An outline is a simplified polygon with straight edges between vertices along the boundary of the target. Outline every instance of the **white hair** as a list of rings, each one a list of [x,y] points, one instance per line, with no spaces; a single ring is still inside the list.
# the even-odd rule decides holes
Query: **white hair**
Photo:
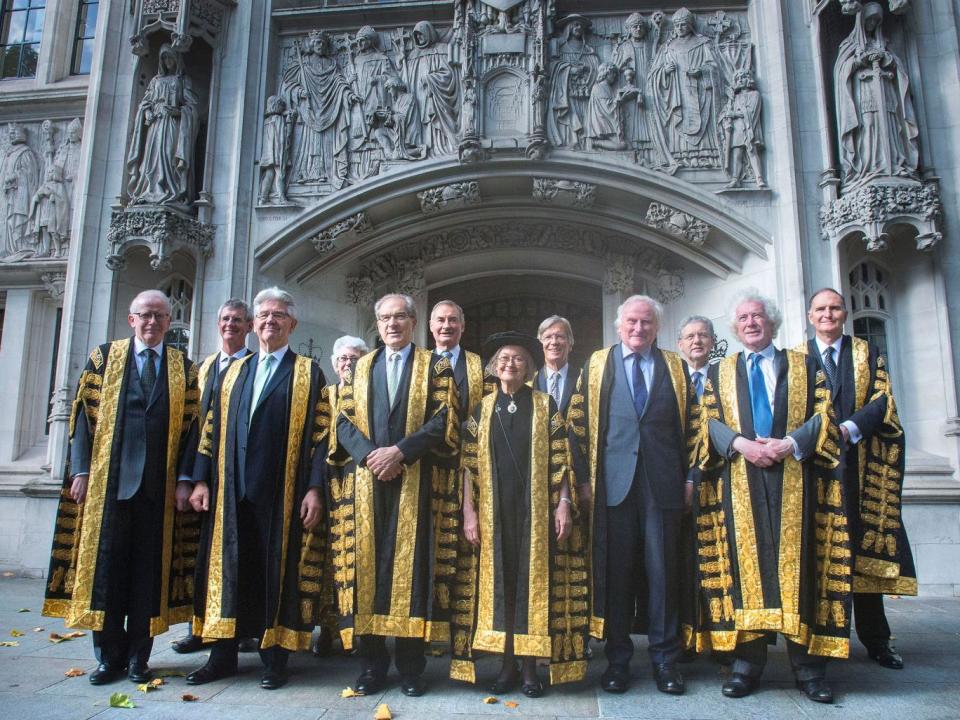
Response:
[[[369,353],[369,348],[365,341],[359,337],[349,335],[345,335],[340,337],[334,342],[330,359],[331,365],[336,366],[336,359],[343,350],[348,349],[354,349],[359,351],[363,354]]]
[[[161,302],[165,305],[168,314],[172,313],[172,307],[169,299],[167,295],[161,291],[156,289],[151,289],[140,292],[136,295],[131,302],[129,308],[129,314],[134,314],[138,312],[141,304],[152,300]]]
[[[401,299],[405,305],[405,310],[411,318],[416,318],[416,309],[415,302],[410,295],[401,293],[388,293],[376,301],[374,308],[375,316],[379,319],[379,310],[386,301],[394,299]]]
[[[658,327],[662,326],[663,310],[663,306],[656,300],[650,296],[639,294],[628,297],[617,309],[614,324],[615,328],[619,330],[622,320],[622,313],[624,308],[628,305],[639,302],[643,302],[652,308],[656,318]]]
[[[218,310],[217,317],[220,318],[224,311],[228,309],[242,311],[246,322],[249,322],[253,320],[253,315],[250,307],[244,300],[237,298],[230,298],[222,304]]]
[[[543,334],[554,325],[559,324],[563,326],[565,330],[570,346],[574,347],[574,337],[571,324],[566,318],[558,315],[552,315],[541,322],[538,328],[537,335],[537,339],[542,341]]]
[[[296,304],[291,294],[276,286],[259,291],[255,297],[253,303],[253,311],[254,315],[258,314],[260,306],[265,302],[270,301],[276,301],[284,304],[289,315],[296,320]]]
[[[747,302],[756,302],[761,304],[768,319],[772,325],[772,337],[776,337],[782,322],[782,314],[776,305],[770,298],[763,295],[755,288],[747,288],[738,292],[734,297],[730,307],[729,321],[731,330],[736,334],[738,329],[737,318],[737,312],[740,306]]]

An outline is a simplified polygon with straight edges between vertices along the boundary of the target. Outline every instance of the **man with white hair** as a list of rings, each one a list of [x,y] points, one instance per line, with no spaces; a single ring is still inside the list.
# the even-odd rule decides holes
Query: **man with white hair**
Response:
[[[574,389],[576,374],[571,371],[568,360],[574,344],[574,338],[571,325],[567,319],[558,315],[553,315],[542,321],[538,329],[537,338],[543,346],[544,358],[544,366],[538,371],[534,381],[535,388],[551,395],[562,413],[566,414]]]
[[[699,595],[702,641],[716,650],[732,651],[735,664],[721,691],[726,697],[739,698],[750,694],[757,685],[766,661],[768,643],[778,632],[786,637],[788,654],[798,686],[809,699],[821,703],[833,702],[832,690],[825,680],[826,657],[846,657],[849,643],[850,547],[839,461],[840,432],[832,416],[829,390],[815,360],[796,352],[777,349],[772,343],[782,319],[774,303],[751,289],[740,294],[732,305],[731,326],[745,349],[711,367],[702,403],[710,417],[700,437],[709,452],[700,456],[701,483],[698,513]]]
[[[325,542],[322,491],[327,436],[330,421],[329,410],[323,395],[324,375],[312,358],[298,355],[289,348],[289,338],[297,323],[295,301],[290,294],[276,287],[259,292],[253,302],[254,331],[258,339],[258,352],[233,361],[221,380],[219,390],[205,419],[193,473],[194,487],[189,499],[195,511],[205,513],[196,578],[194,632],[206,639],[216,639],[207,663],[187,676],[187,684],[203,684],[237,673],[238,638],[260,637],[260,656],[265,667],[260,684],[263,689],[277,689],[286,683],[289,652],[308,649],[322,602],[318,578],[322,577]]]
[[[59,503],[43,614],[64,618],[68,626],[92,630],[94,649],[100,665],[88,676],[93,685],[111,683],[126,674],[132,682],[144,683],[150,680],[149,660],[154,636],[189,618],[192,563],[178,561],[189,554],[184,543],[195,542],[196,524],[191,525],[189,517],[175,518],[175,511],[188,509],[189,484],[177,482],[177,464],[198,411],[197,369],[182,352],[163,343],[171,318],[170,300],[157,289],[139,293],[130,304],[128,320],[134,336],[95,347],[81,375],[71,420],[69,473]]]
[[[610,693],[623,693],[628,689],[633,645],[630,635],[638,591],[647,597],[649,653],[658,690],[671,694],[682,694],[685,686],[677,665],[682,649],[679,610],[680,526],[683,509],[691,500],[692,486],[686,483],[688,464],[685,436],[693,403],[686,363],[676,354],[656,347],[663,309],[657,301],[644,295],[632,295],[618,308],[616,322],[620,343],[592,354],[580,376],[569,414],[587,462],[593,503],[591,635],[606,640],[605,652],[609,665],[601,677],[601,688]]]

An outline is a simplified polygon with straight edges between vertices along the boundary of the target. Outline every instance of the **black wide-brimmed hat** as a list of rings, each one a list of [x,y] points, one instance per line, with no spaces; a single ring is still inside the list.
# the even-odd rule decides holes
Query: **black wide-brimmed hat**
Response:
[[[482,344],[482,354],[488,361],[502,347],[510,345],[523,347],[530,353],[537,367],[543,366],[543,349],[540,341],[531,336],[513,331],[506,331],[490,335]]]

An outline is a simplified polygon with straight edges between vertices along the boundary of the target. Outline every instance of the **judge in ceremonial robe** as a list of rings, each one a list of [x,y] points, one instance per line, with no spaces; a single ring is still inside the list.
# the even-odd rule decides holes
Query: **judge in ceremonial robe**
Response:
[[[226,301],[218,310],[218,330],[221,341],[221,347],[217,352],[209,356],[199,365],[198,382],[200,395],[199,418],[205,418],[218,389],[222,377],[232,360],[243,358],[252,353],[246,346],[246,338],[252,330],[253,318],[250,308],[242,299],[233,298]],[[180,479],[192,483],[193,462],[199,445],[200,423],[193,423],[181,466]],[[173,643],[172,647],[175,652],[185,654],[199,651],[202,646],[202,638],[193,634],[192,630],[184,637]]]
[[[82,373],[71,416],[69,473],[60,497],[43,614],[64,618],[68,627],[91,629],[98,666],[88,677],[94,686],[111,682],[124,675],[141,684],[151,679],[148,663],[154,637],[189,616],[198,531],[196,518],[176,511],[188,507],[189,484],[177,485],[177,465],[198,409],[197,369],[181,351],[163,344],[171,313],[169,299],[159,290],[147,290],[134,297],[127,320],[135,336],[95,347]]]
[[[576,386],[577,374],[569,365],[569,355],[574,345],[574,337],[571,325],[567,319],[558,315],[554,315],[545,319],[539,326],[537,336],[542,345],[544,363],[534,378],[534,387],[538,390],[550,394],[560,411],[566,414]]]
[[[221,380],[219,391],[207,415],[193,472],[194,486],[190,501],[209,527],[199,553],[193,634],[216,640],[207,663],[187,676],[188,684],[202,684],[236,673],[238,638],[259,637],[264,670],[260,687],[276,690],[287,682],[286,664],[290,651],[307,649],[320,608],[325,534],[321,511],[329,412],[322,394],[324,375],[312,358],[297,355],[289,347],[289,336],[297,324],[293,297],[276,287],[261,291],[254,300],[254,329],[259,341],[259,352],[233,362]]]
[[[688,367],[691,386],[698,399],[702,397],[708,373],[710,357],[714,349],[716,338],[712,321],[704,316],[692,315],[684,319],[679,327],[677,344],[681,355],[686,362]]]
[[[456,303],[451,300],[441,300],[434,305],[430,317],[430,330],[435,343],[434,353],[438,356],[447,358],[452,366],[459,399],[459,416],[464,421],[479,403],[482,397],[492,386],[485,384],[485,370],[480,356],[461,347],[460,343],[465,327],[465,320],[463,309]]]
[[[811,701],[832,703],[832,690],[825,680],[826,658],[847,656],[849,631],[850,549],[839,464],[839,433],[831,412],[829,391],[814,361],[799,353],[777,349],[772,342],[782,319],[775,305],[754,291],[745,291],[732,306],[731,326],[746,349],[712,366],[702,402],[707,421],[700,426],[702,442],[709,444],[709,453],[700,456],[699,469],[712,468],[701,477],[698,514],[699,598],[702,624],[697,644],[733,652],[732,674],[722,687],[724,696],[738,698],[752,693],[766,664],[768,643],[780,632],[787,640],[787,653],[799,688]]]
[[[549,658],[551,684],[580,680],[587,673],[585,652],[589,632],[588,585],[583,533],[572,535],[575,493],[566,422],[550,396],[530,387],[541,345],[533,338],[510,331],[490,336],[484,344],[484,355],[492,356],[489,367],[499,380],[497,391],[488,394],[465,423],[463,453],[463,513],[465,538],[472,546],[470,572],[458,573],[451,678],[475,682],[474,651],[494,652],[502,655],[501,669],[490,690],[496,694],[507,693],[522,681],[522,693],[531,698],[542,696],[543,686],[537,675],[537,657]],[[522,656],[522,670],[515,662]]]
[[[580,376],[568,418],[581,444],[585,466],[578,465],[577,476],[588,476],[593,500],[589,518],[592,547],[591,584],[591,635],[606,639],[607,669],[601,677],[601,686],[606,692],[621,693],[628,689],[633,645],[630,636],[638,591],[647,600],[649,653],[658,690],[671,694],[683,694],[685,685],[677,664],[682,648],[680,632],[680,526],[682,513],[692,498],[692,485],[687,483],[688,459],[686,436],[695,396],[691,395],[686,364],[677,354],[657,348],[656,339],[663,311],[659,303],[645,295],[634,295],[618,308],[616,324],[621,342],[592,354]]]
[[[383,689],[390,660],[385,638],[396,637],[396,663],[401,679],[401,691],[408,696],[422,695],[427,688],[421,676],[425,667],[424,642],[449,640],[450,586],[456,570],[457,528],[436,527],[435,512],[455,512],[458,501],[435,480],[448,471],[436,466],[437,457],[455,455],[459,449],[458,403],[452,369],[446,357],[436,361],[431,352],[412,345],[417,319],[412,297],[390,293],[375,304],[378,328],[385,346],[358,360],[352,382],[342,389],[335,442],[331,439],[332,463],[349,461],[333,494],[339,496],[331,538],[341,619],[341,637],[348,648],[358,636],[361,672],[354,689],[368,695]]]
[[[905,465],[905,439],[893,396],[885,358],[867,341],[842,334],[847,315],[843,296],[833,289],[826,288],[812,295],[808,315],[816,336],[798,349],[816,358],[820,368],[824,370],[844,442],[844,487],[854,556],[853,599],[853,617],[858,637],[872,659],[889,669],[903,669],[903,659],[890,643],[891,633],[883,605],[883,594],[917,595],[917,582],[912,555],[901,513],[901,503]]]

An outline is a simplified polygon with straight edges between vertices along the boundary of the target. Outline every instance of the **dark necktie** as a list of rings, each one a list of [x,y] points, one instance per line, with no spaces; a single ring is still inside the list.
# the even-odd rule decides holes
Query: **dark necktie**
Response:
[[[773,419],[763,373],[759,363],[762,356],[758,353],[753,353],[750,358],[751,365],[749,376],[749,381],[754,430],[756,437],[771,437]]]
[[[152,397],[153,390],[157,380],[157,372],[155,363],[156,351],[151,348],[147,348],[140,353],[143,361],[140,378],[141,387],[145,398],[148,403]]]
[[[703,382],[703,376],[701,372],[695,371],[693,375],[693,383],[694,389],[697,395],[698,399],[702,397],[704,387]]]
[[[633,380],[633,396],[634,404],[638,417],[642,416],[648,397],[648,392],[644,377],[641,368],[641,357],[640,353],[634,353]]]
[[[829,346],[824,350],[823,357],[823,363],[830,389],[835,392],[837,388],[837,366],[834,357],[835,347]]]

